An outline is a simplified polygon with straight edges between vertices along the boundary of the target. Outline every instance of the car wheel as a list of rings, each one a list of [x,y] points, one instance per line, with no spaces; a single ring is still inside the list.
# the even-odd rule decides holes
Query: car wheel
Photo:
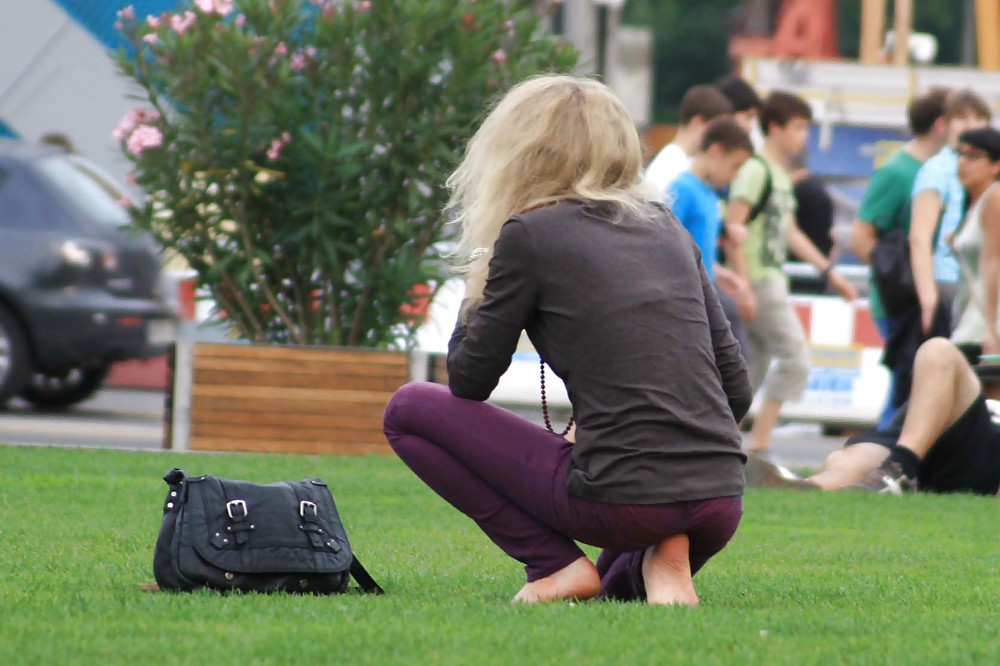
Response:
[[[6,404],[8,400],[19,393],[27,380],[30,363],[28,348],[24,332],[20,324],[4,306],[0,305],[0,407]]]
[[[21,390],[20,396],[38,408],[49,409],[63,409],[86,400],[102,387],[110,369],[109,364],[90,368],[72,368],[60,373],[33,373]]]

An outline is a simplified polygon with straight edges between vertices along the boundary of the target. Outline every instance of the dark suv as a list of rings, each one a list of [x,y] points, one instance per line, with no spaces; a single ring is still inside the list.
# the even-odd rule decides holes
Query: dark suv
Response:
[[[16,394],[40,407],[61,408],[83,400],[99,389],[113,362],[162,354],[169,348],[175,327],[173,315],[159,296],[160,266],[157,247],[148,235],[125,230],[129,218],[116,187],[91,163],[58,150],[17,141],[0,140],[0,407]]]

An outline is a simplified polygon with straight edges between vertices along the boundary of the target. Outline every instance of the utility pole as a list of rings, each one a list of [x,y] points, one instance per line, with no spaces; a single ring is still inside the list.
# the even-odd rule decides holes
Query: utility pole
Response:
[[[913,21],[913,0],[895,0],[894,31],[895,35],[892,61],[894,65],[901,66],[909,64],[909,44]]]
[[[880,56],[885,28],[886,0],[862,0],[861,33],[859,61],[866,64],[879,64]]]
[[[1000,7],[996,0],[976,0],[976,13],[975,20],[976,24],[979,65],[980,69],[993,70],[1000,70],[1000,18]]]

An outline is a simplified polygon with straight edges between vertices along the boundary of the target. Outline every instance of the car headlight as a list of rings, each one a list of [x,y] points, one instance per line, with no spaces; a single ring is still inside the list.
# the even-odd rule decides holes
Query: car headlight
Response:
[[[94,258],[91,252],[76,241],[71,240],[63,243],[59,249],[59,253],[64,263],[77,268],[84,269],[89,269],[93,264]]]

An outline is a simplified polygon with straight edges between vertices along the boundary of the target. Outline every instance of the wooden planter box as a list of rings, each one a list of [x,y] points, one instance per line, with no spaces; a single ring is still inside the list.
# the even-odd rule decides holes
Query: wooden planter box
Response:
[[[381,430],[384,408],[395,390],[410,380],[412,359],[407,353],[343,348],[311,348],[264,345],[194,343],[190,353],[189,405],[179,391],[175,391],[175,409],[180,405],[189,416],[184,442],[178,446],[176,431],[173,436],[173,447],[204,451],[239,451],[326,454],[379,454],[392,453]],[[178,364],[178,378],[183,375]]]

